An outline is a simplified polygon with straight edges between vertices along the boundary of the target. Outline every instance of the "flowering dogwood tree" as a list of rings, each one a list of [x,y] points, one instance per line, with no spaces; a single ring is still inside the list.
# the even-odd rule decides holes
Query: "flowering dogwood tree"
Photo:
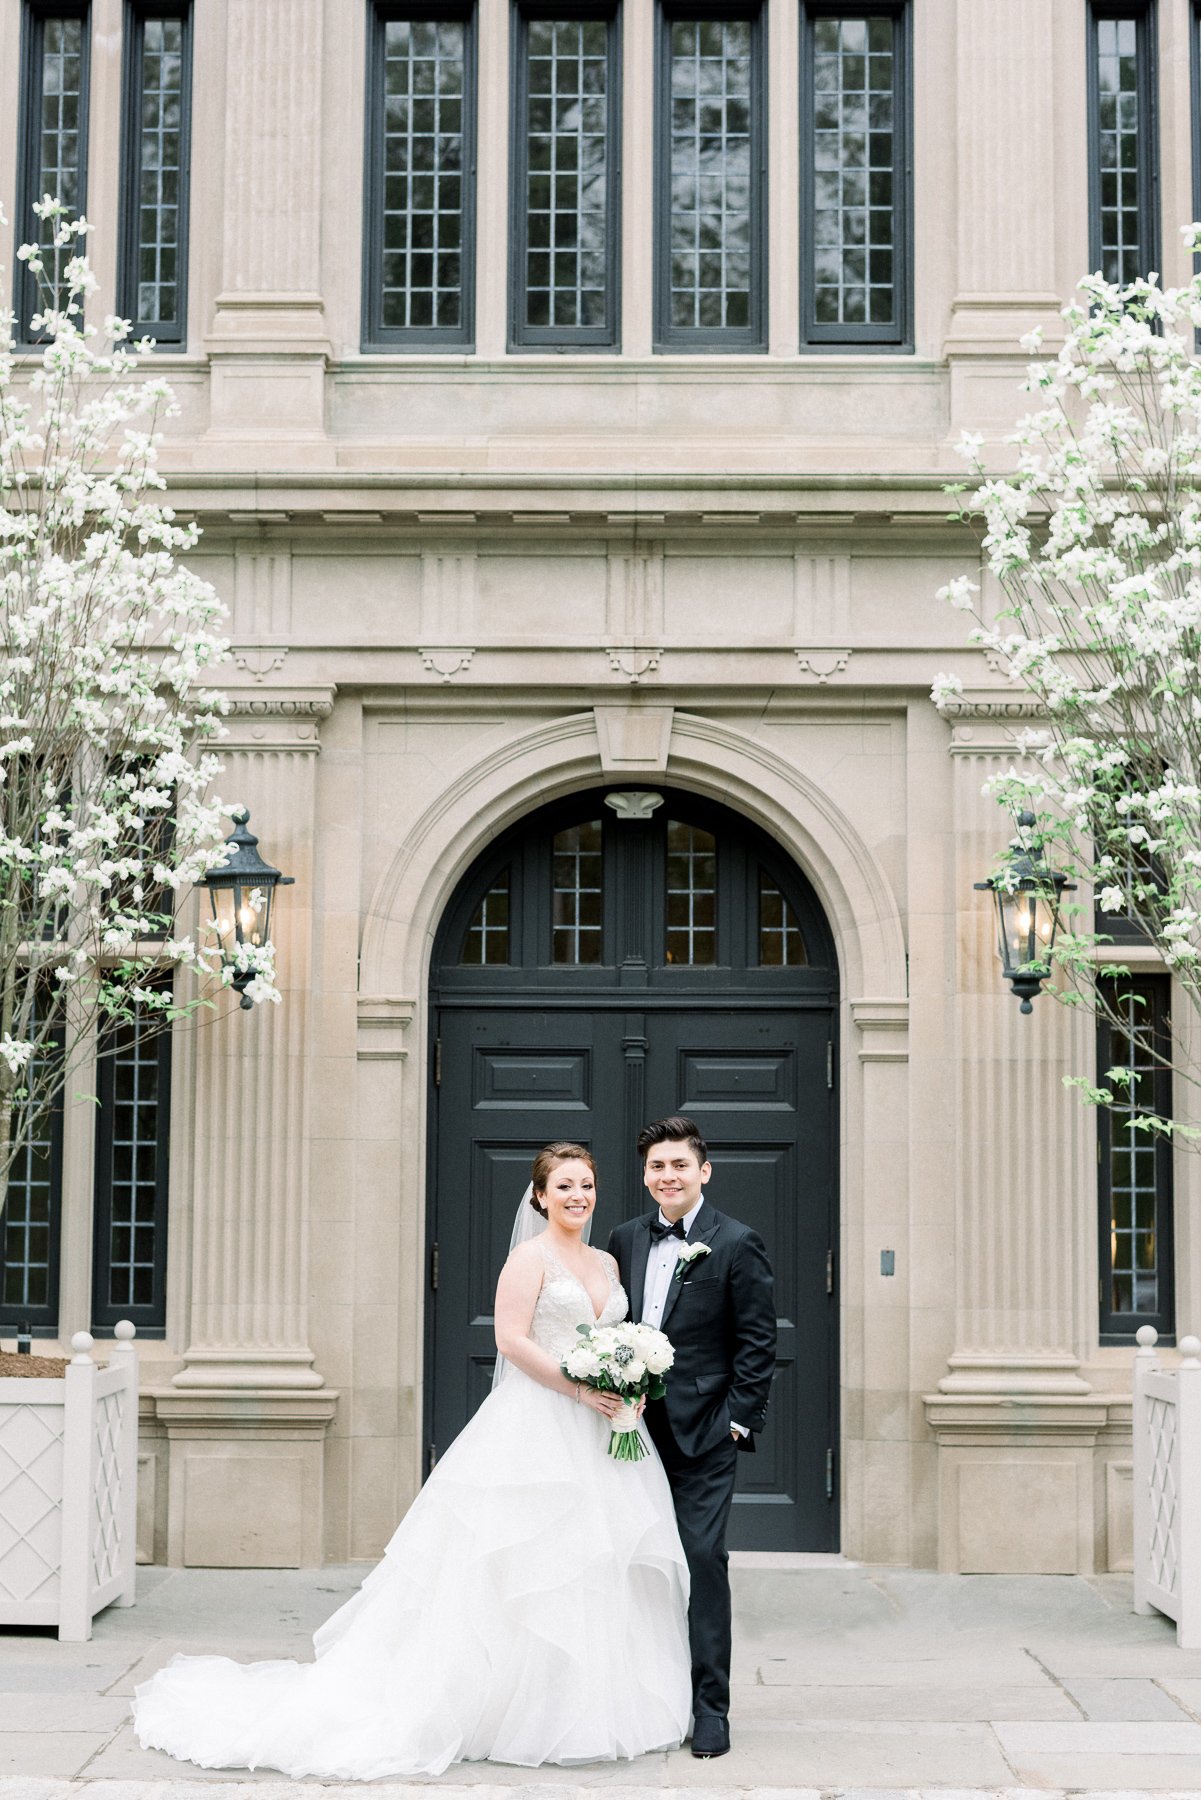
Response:
[[[1131,1030],[1129,969],[1111,960],[1100,980],[1098,946],[1115,942],[1107,921],[1131,921],[1176,977],[1178,996],[1201,1015],[1201,363],[1193,348],[1201,319],[1201,275],[1182,288],[1164,289],[1155,275],[1120,288],[1094,274],[1081,283],[1079,299],[1064,310],[1065,340],[1055,359],[1031,363],[1026,384],[1037,405],[1008,441],[1017,451],[1010,473],[987,473],[981,437],[965,434],[960,447],[973,478],[948,490],[959,497],[960,517],[982,527],[982,555],[1001,602],[982,606],[977,583],[962,575],[939,595],[977,618],[971,640],[1000,656],[1012,682],[1039,701],[1044,718],[1023,735],[1026,755],[988,786],[1002,807],[1033,810],[1049,859],[1095,891],[1097,919],[1076,904],[1051,953],[1061,1001],[1096,1008],[1147,1057],[1198,1084],[1201,1068],[1191,1047],[1199,1035],[1178,1017],[1168,1046],[1136,1012]],[[1130,1071],[1116,1068],[1095,1084],[1081,1076],[1068,1078],[1094,1104],[1129,1098]],[[1138,1122],[1144,1129],[1196,1137],[1181,1105],[1171,1121],[1139,1103]],[[938,676],[932,698],[944,708],[963,691],[956,676]],[[1201,226],[1185,232],[1189,249],[1201,248]],[[1034,332],[1021,345],[1036,356],[1042,343]]]
[[[208,681],[230,654],[221,630],[224,610],[213,590],[175,560],[194,547],[199,533],[162,503],[155,426],[173,405],[166,383],[142,371],[125,322],[108,318],[101,332],[82,318],[96,285],[83,251],[88,226],[48,196],[37,208],[44,246],[24,245],[16,252],[36,279],[41,303],[19,358],[16,316],[0,314],[0,1197],[15,1158],[81,1061],[92,1057],[120,1022],[139,1032],[161,1028],[211,1002],[208,992],[233,980],[214,938],[177,934],[176,905],[198,878],[225,857],[221,842],[230,808],[210,796],[227,701]],[[270,946],[259,951],[248,993],[255,1002],[277,1001]],[[176,968],[198,975],[185,997]]]

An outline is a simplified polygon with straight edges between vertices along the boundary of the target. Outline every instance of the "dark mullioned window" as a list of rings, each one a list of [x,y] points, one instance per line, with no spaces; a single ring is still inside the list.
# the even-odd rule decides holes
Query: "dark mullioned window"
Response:
[[[161,1335],[165,1326],[165,1303],[170,1105],[171,1029],[146,1029],[151,1017],[140,1006],[131,1021],[114,1024],[106,1035],[96,1077],[100,1107],[97,1118],[94,1233],[93,1324],[102,1331],[124,1317],[132,1320],[143,1335]]]
[[[62,1109],[60,1097],[33,1122],[10,1170],[3,1210],[0,1214],[0,1323],[11,1330],[25,1323],[52,1336],[58,1331],[59,1264],[62,1192]],[[43,1054],[51,1057],[61,1053],[61,1037],[53,1038]]]
[[[125,136],[122,199],[122,276],[119,309],[132,322],[135,336],[150,335],[163,347],[182,348],[186,343],[186,286],[188,231],[190,110],[190,9],[184,0],[179,5],[166,1],[133,8],[128,15],[125,78]]]
[[[368,347],[470,346],[474,332],[473,297],[475,66],[474,13],[456,8],[398,10],[382,4],[373,11],[369,43],[368,132],[366,185],[365,340]]]
[[[910,339],[908,7],[883,5],[867,8],[809,4],[802,21],[801,140],[802,341],[806,344],[903,346]]]
[[[758,9],[667,6],[661,12],[658,51],[656,274],[656,340],[662,350],[760,350],[766,348],[766,248],[765,83],[762,17]]]
[[[615,12],[573,12],[567,17],[525,9],[516,15],[514,48],[512,294],[511,338],[515,346],[614,347],[618,337],[619,144],[620,140],[618,21]]]
[[[1172,1236],[1172,1150],[1170,1141],[1131,1127],[1140,1111],[1172,1116],[1172,1071],[1156,1058],[1170,1050],[1170,978],[1165,975],[1131,979],[1114,977],[1114,1003],[1130,1027],[1123,1032],[1102,1018],[1098,1028],[1098,1082],[1103,1086],[1109,1068],[1128,1068],[1134,1077],[1129,1087],[1113,1086],[1117,1104],[1099,1113],[1099,1208],[1100,1336],[1102,1343],[1128,1342],[1145,1323],[1170,1336],[1174,1327]]]
[[[48,194],[61,200],[72,218],[85,211],[89,56],[89,13],[86,4],[41,5],[27,0],[23,20],[19,185],[16,242],[49,243],[49,230],[32,212],[33,203]],[[16,265],[14,296],[18,335],[26,337],[31,316],[38,309],[38,288],[23,262]]]
[[[1125,284],[1159,267],[1158,162],[1154,13],[1150,5],[1109,6],[1097,0],[1090,8],[1088,90],[1090,201],[1090,268],[1101,270],[1107,280]]]

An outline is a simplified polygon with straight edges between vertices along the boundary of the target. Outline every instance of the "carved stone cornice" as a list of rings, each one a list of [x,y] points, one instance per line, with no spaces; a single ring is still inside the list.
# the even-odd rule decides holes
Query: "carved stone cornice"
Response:
[[[229,711],[226,716],[228,736],[222,741],[226,750],[276,749],[319,751],[319,724],[332,713],[336,689],[332,686],[302,688],[237,690],[229,693]]]
[[[1044,704],[1038,700],[1003,698],[999,696],[994,699],[967,699],[945,702],[941,709],[944,716],[951,720],[968,719],[1009,720],[1042,719],[1049,717]]]

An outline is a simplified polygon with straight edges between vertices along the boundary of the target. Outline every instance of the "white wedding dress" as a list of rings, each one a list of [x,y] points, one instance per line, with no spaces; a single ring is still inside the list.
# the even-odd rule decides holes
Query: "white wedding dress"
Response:
[[[315,1633],[315,1662],[271,1661],[245,1665],[215,1656],[177,1656],[135,1692],[135,1730],[140,1743],[211,1769],[265,1768],[338,1780],[439,1773],[454,1761],[482,1759],[527,1766],[613,1760],[680,1744],[690,1724],[691,1690],[687,1626],[688,1577],[667,1480],[654,1448],[639,1464],[609,1458],[607,1420],[512,1368],[443,1456],[360,1590]],[[530,1336],[559,1360],[594,1315],[587,1292],[544,1246],[545,1270]],[[614,1324],[627,1315],[626,1295],[611,1270],[609,1297],[596,1323]]]

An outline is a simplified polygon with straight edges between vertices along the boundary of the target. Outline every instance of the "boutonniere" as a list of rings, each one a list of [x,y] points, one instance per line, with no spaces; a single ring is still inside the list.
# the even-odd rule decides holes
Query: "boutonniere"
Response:
[[[682,1281],[686,1272],[694,1263],[711,1254],[711,1246],[704,1242],[698,1242],[694,1244],[689,1244],[679,1253],[673,1278],[677,1281]]]

